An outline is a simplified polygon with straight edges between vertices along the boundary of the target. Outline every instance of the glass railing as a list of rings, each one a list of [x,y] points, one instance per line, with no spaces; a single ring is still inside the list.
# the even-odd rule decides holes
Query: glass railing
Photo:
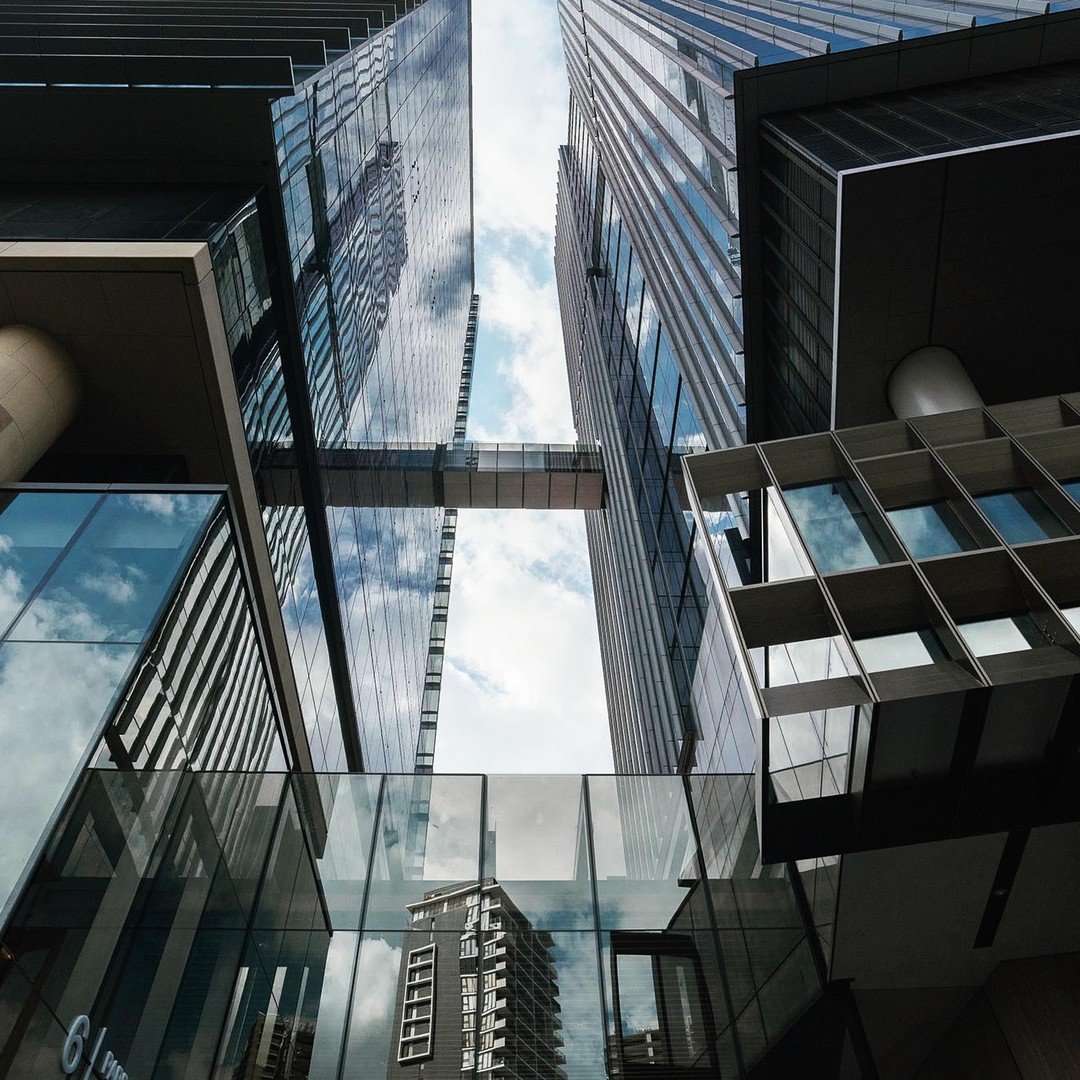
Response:
[[[184,1061],[190,1076],[260,1076],[276,1060],[304,1060],[306,1077],[396,1077],[403,1061],[470,1076],[472,1054],[502,1057],[513,1074],[584,1080],[632,1074],[648,1058],[679,1076],[733,1076],[756,1059],[821,992],[812,934],[791,882],[778,866],[735,879],[723,873],[729,857],[712,848],[726,793],[744,789],[747,777],[403,775],[89,771],[52,838],[4,935],[0,966],[0,1015],[23,1019],[0,1033],[0,1052],[19,1075],[47,1075],[78,1017],[107,1034],[107,1049],[131,1076],[162,1075],[169,1061]],[[739,860],[757,866],[753,850]]]

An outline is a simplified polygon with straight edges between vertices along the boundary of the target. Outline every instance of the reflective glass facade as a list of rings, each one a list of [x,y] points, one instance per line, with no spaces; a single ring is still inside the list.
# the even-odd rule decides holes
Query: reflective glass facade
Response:
[[[208,769],[254,765],[275,769],[284,762],[276,703],[269,685],[224,494],[186,490],[130,491],[85,487],[70,491],[9,488],[0,495],[0,580],[3,584],[0,639],[0,730],[5,754],[17,767],[19,782],[6,785],[0,802],[5,834],[0,870],[0,910],[7,914],[15,890],[84,766],[94,763],[117,768]]]
[[[80,1015],[91,1025],[80,1061],[90,1062],[99,1031],[107,1031],[96,1062],[108,1051],[131,1076],[397,1077],[423,1075],[594,1078],[632,1075],[645,1064],[678,1076],[738,1075],[821,991],[814,941],[782,868],[733,880],[731,862],[756,862],[752,831],[735,853],[718,847],[711,822],[713,799],[728,777],[313,775],[89,771],[56,831],[4,936],[0,973],[0,1076],[49,1075]],[[306,809],[317,796],[328,813],[315,829]]]
[[[612,494],[607,518],[588,525],[616,762],[624,770],[717,769],[747,737],[725,654],[702,663],[701,641],[709,632],[710,600],[695,552],[696,532],[682,505],[680,456],[688,450],[734,446],[746,440],[748,385],[743,360],[744,325],[736,127],[737,72],[886,43],[921,41],[951,31],[1040,13],[1044,8],[938,4],[735,4],[704,0],[561,0],[559,7],[571,93],[568,144],[561,154],[556,263],[572,397],[579,434],[604,443]],[[772,258],[762,286],[768,367],[750,403],[765,401],[756,431],[795,435],[830,426],[834,211],[825,188],[835,185],[835,169],[789,153],[782,138],[761,139],[761,241]],[[1049,92],[1037,76],[985,80],[947,104],[933,87],[921,92],[938,120],[907,126],[908,108],[851,108],[827,134],[802,114],[791,119],[827,160],[879,160],[903,143],[910,155],[950,146],[979,132],[985,142],[1004,129],[1031,134],[1070,124],[1068,93]],[[733,501],[716,527],[734,537],[750,532],[749,508]]]
[[[469,84],[469,6],[466,0],[426,0],[313,77],[295,94],[273,103],[274,132],[304,363],[304,384],[315,446],[452,440],[472,287],[472,239]],[[442,509],[357,507],[324,509],[336,595],[322,595],[323,605],[336,604],[347,670],[334,663],[317,626],[298,634],[312,674],[304,699],[318,768],[346,766],[338,722],[356,723],[363,766],[372,770],[412,768],[416,763],[430,630],[443,533]],[[303,628],[307,575],[293,576],[298,589],[296,622]],[[326,685],[327,662],[338,687]],[[344,695],[347,715],[338,716]]]

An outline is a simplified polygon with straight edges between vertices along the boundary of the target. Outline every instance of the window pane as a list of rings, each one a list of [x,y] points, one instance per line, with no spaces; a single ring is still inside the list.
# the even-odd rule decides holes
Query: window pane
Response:
[[[98,493],[36,492],[24,492],[14,495],[0,511],[0,636],[5,630],[100,497]]]
[[[1049,644],[1038,629],[1029,615],[1021,614],[1012,616],[961,623],[957,626],[965,640],[976,656],[987,656],[1030,649]]]
[[[141,642],[212,510],[220,504],[221,496],[212,494],[161,494],[109,495],[42,590],[11,629],[12,640],[60,640]]]
[[[698,893],[697,855],[681,776],[588,777],[601,926],[613,928],[665,929],[681,911],[693,919],[694,907],[689,901]]]
[[[977,496],[976,500],[982,511],[1008,544],[1016,544],[1069,535],[1069,530],[1038,494],[1033,489],[1019,489],[1014,491],[1009,491]]]
[[[594,921],[588,864],[582,780],[579,776],[489,776],[487,788],[487,830],[483,878],[493,878],[534,929],[593,929]]]
[[[947,502],[937,502],[923,505],[888,510],[887,515],[911,553],[917,559],[966,551],[975,549],[979,546]]]
[[[382,806],[376,832],[374,864],[372,868],[365,930],[398,930],[410,926],[417,911],[440,890],[460,886],[459,892],[479,879],[480,806],[481,778],[477,776],[435,775],[388,775],[384,782]]]
[[[858,502],[850,486],[840,478],[826,482],[784,488],[784,498],[818,569],[827,573],[892,562],[884,541]]]
[[[72,643],[6,643],[0,647],[0,751],[22,781],[0,786],[0,814],[4,823],[4,839],[0,847],[0,909],[2,909],[64,793],[74,780],[79,763],[99,737],[108,710],[125,681],[136,650],[131,646]]]
[[[936,634],[929,627],[919,630],[875,635],[857,639],[854,644],[868,672],[874,672],[929,665],[946,661],[949,657]]]

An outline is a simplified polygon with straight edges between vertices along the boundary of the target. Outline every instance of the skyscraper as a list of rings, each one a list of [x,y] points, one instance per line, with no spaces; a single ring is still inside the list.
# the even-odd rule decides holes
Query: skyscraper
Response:
[[[572,402],[580,438],[601,440],[607,454],[608,510],[587,517],[616,768],[629,771],[744,769],[752,762],[749,733],[718,727],[703,703],[701,644],[710,607],[707,580],[694,553],[697,538],[683,493],[680,462],[687,452],[827,428],[832,421],[831,302],[813,307],[811,297],[833,288],[832,233],[814,217],[787,218],[778,200],[794,190],[757,169],[773,142],[756,143],[755,117],[821,99],[822,104],[922,86],[1069,58],[1070,18],[1027,5],[817,5],[654,3],[649,0],[559,0],[571,95],[568,144],[560,155],[556,263]],[[898,108],[890,132],[899,147],[919,156],[967,135],[972,143],[997,138],[965,102],[952,118],[941,115],[933,136],[908,144],[907,105]],[[841,142],[864,127],[864,115],[854,105],[838,107]],[[1016,32],[1037,42],[1023,55],[1009,42],[1007,21],[1028,16]],[[1009,130],[1013,136],[1042,130],[1031,106]],[[883,417],[854,408],[838,418],[844,425]],[[882,71],[879,85],[864,74],[874,62]],[[992,80],[1004,97],[1013,92],[1006,80]],[[844,82],[856,71],[863,83]]]
[[[478,444],[464,440],[478,305],[472,286],[468,0],[360,0],[356,3],[9,2],[0,67],[0,750],[8,767],[0,798],[0,1076],[390,1078],[522,1076],[562,1079],[1018,1074],[1034,1059],[1070,1076],[1080,924],[1075,915],[1080,670],[1075,345],[1077,21],[1068,11],[921,35],[873,16],[770,3],[767,15],[691,0],[591,0],[577,11],[603,47],[575,49],[574,5],[564,5],[575,92],[571,145],[562,153],[558,255],[576,410],[586,445]],[[583,509],[590,527],[622,776],[438,775],[433,757],[456,510],[471,507]],[[919,6],[913,18],[946,30],[965,18]],[[643,139],[631,119],[635,95],[658,120]],[[654,87],[649,48],[676,66]],[[750,68],[752,31],[771,42]],[[708,144],[677,124],[685,109]],[[1002,221],[1017,222],[1003,258]]]
[[[757,835],[742,873],[752,882],[771,864],[797,868],[793,891],[816,925],[822,978],[845,989],[853,1052],[841,1067],[872,1075],[1035,1075],[1025,1056],[1059,1038],[1058,1020],[1025,1037],[1034,1003],[1063,998],[1080,936],[1055,899],[1077,840],[1072,781],[1073,580],[1063,542],[1076,527],[1069,440],[1078,335],[1065,282],[1077,220],[1069,193],[1080,127],[1073,11],[976,5],[816,5],[562,0],[560,10],[571,92],[568,144],[560,152],[556,265],[571,391],[579,432],[604,444],[609,509],[589,516],[589,540],[617,769],[743,775],[747,786],[725,785],[704,820],[723,838]],[[770,1076],[806,1071],[811,1011],[764,1053],[746,1040],[743,1059]],[[1049,1074],[1068,1076],[1074,1051],[1060,1046]],[[1016,1012],[1007,1003],[1025,977],[1034,997]],[[659,1043],[645,1032],[634,1052],[651,1056]],[[1015,218],[1016,251],[1000,225]]]

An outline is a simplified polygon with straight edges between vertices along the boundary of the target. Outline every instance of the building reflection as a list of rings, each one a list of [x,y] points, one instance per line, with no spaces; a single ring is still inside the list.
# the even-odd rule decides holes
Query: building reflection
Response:
[[[662,934],[621,931],[611,934],[611,962],[609,974],[614,1005],[614,1029],[609,1036],[607,1061],[609,1077],[671,1077],[684,1075],[687,1070],[708,1070],[710,1075],[720,1075],[716,1044],[717,1029],[702,959],[693,934],[668,932]]]
[[[308,1080],[316,1025],[312,1022],[298,1021],[285,1017],[260,1014],[252,1025],[244,1058],[233,1074],[236,1080]]]
[[[536,930],[495,878],[464,882],[427,892],[421,901],[407,906],[413,923],[401,961],[387,1075],[390,1080],[418,1076],[438,1078],[487,1076],[511,1078],[537,1077],[566,1080],[554,938],[548,932]]]

